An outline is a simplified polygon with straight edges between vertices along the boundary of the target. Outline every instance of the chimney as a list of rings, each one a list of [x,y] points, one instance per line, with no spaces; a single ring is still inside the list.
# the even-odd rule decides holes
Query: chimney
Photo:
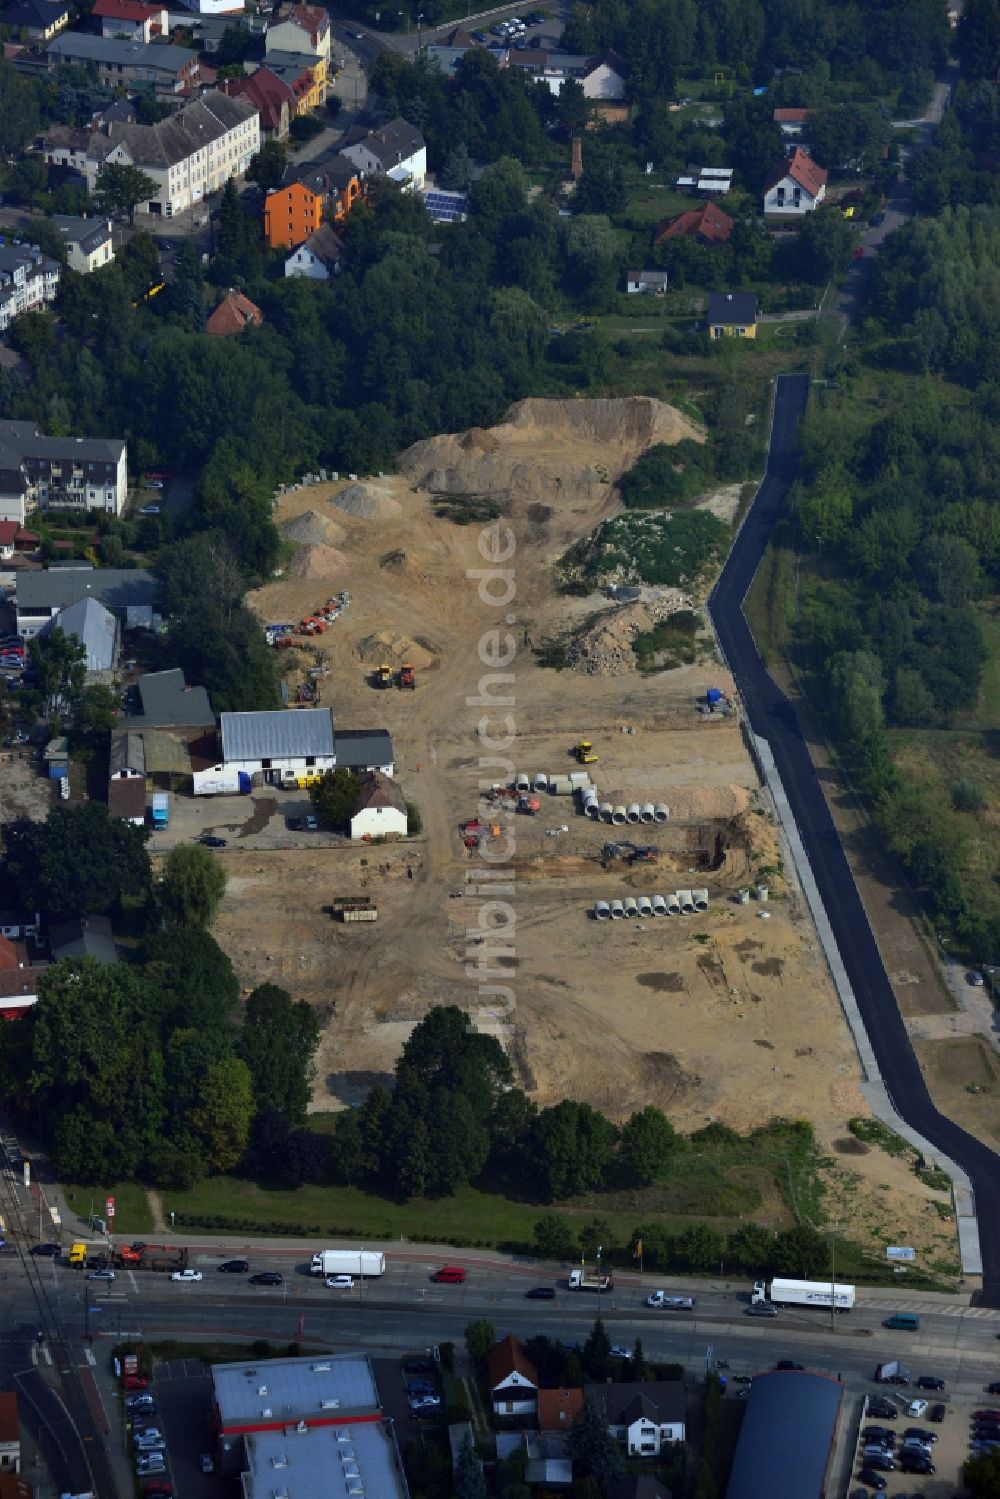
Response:
[[[573,136],[571,144],[572,149],[571,170],[571,175],[574,181],[579,181],[583,174],[582,151],[582,139],[578,136]]]

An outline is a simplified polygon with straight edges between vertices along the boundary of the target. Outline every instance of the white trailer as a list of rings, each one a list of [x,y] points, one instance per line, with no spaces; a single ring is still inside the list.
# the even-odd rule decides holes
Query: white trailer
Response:
[[[765,1281],[755,1281],[751,1297],[751,1305],[761,1305],[769,1301],[776,1306],[782,1305],[812,1307],[829,1310],[832,1303],[837,1312],[848,1312],[853,1309],[855,1301],[855,1289],[853,1285],[839,1284],[831,1285],[830,1281],[812,1281],[775,1278],[768,1287]]]
[[[338,1250],[328,1249],[315,1252],[311,1262],[311,1274],[319,1276],[329,1276],[343,1274],[362,1277],[379,1277],[385,1273],[385,1257],[382,1252],[362,1250]]]

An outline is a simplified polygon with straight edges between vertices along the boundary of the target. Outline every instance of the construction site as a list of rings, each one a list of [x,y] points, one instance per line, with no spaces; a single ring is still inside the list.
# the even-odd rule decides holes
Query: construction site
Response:
[[[512,409],[502,426],[430,440],[401,455],[398,475],[294,487],[277,498],[276,520],[284,535],[298,545],[287,572],[250,598],[263,625],[312,618],[324,593],[346,599],[326,628],[287,647],[289,702],[314,670],[322,676],[324,701],[345,721],[367,721],[375,711],[396,745],[396,776],[418,807],[424,830],[405,844],[268,854],[226,851],[229,887],[215,931],[248,988],[266,978],[316,1006],[323,1028],[312,1106],[321,1111],[357,1104],[373,1083],[386,1080],[411,1027],[435,1004],[459,1004],[507,1047],[519,1079],[541,1106],[568,1097],[591,1102],[617,1119],[648,1103],[663,1107],[679,1130],[719,1120],[741,1130],[773,1115],[810,1118],[826,1146],[845,1135],[845,1120],[867,1112],[853,1047],[803,898],[787,868],[775,820],[746,744],[732,681],[708,647],[695,664],[640,675],[627,661],[610,673],[578,665],[555,671],[538,663],[535,644],[574,629],[612,628],[619,613],[658,593],[657,608],[702,608],[707,580],[693,580],[665,605],[662,589],[624,602],[599,585],[587,598],[559,592],[559,559],[619,508],[615,480],[651,444],[701,436],[685,415],[649,398],[524,402]],[[493,545],[483,535],[510,536],[512,591],[502,606],[484,600],[480,584]],[[331,919],[330,897],[377,906],[377,919]],[[483,685],[492,663],[504,659],[499,695]]]

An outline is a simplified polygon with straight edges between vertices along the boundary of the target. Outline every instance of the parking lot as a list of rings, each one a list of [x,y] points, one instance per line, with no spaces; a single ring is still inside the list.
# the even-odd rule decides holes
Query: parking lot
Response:
[[[215,1439],[210,1426],[212,1391],[212,1380],[201,1360],[170,1360],[156,1367],[155,1376],[150,1388],[158,1407],[156,1422],[167,1441],[169,1470],[175,1493],[189,1499],[216,1499],[225,1490],[226,1482],[218,1473],[206,1474],[202,1471],[201,1456],[215,1453]]]
[[[303,822],[313,811],[307,790],[286,790],[273,786],[261,786],[249,796],[238,795],[215,797],[173,793],[170,798],[170,822],[166,829],[151,834],[148,847],[151,853],[166,852],[181,843],[192,841],[206,835],[225,839],[227,845],[265,849],[305,847],[349,847],[349,840],[340,835],[321,830],[314,831],[289,827],[290,823]]]
[[[951,1397],[947,1391],[923,1393],[910,1387],[904,1390],[880,1392],[872,1397],[877,1401],[884,1398],[898,1411],[894,1418],[870,1414],[862,1420],[861,1429],[878,1425],[894,1433],[897,1454],[907,1431],[916,1428],[932,1432],[936,1439],[930,1446],[934,1474],[907,1473],[897,1470],[880,1474],[885,1486],[879,1489],[860,1481],[861,1457],[854,1464],[854,1479],[850,1489],[851,1499],[870,1499],[877,1494],[889,1499],[952,1499],[963,1492],[962,1465],[972,1454],[972,1417],[974,1411],[994,1407],[1000,1410],[1000,1399],[986,1395]],[[927,1409],[917,1418],[906,1414],[911,1400],[927,1399]],[[941,1405],[945,1413],[935,1420],[930,1415]]]

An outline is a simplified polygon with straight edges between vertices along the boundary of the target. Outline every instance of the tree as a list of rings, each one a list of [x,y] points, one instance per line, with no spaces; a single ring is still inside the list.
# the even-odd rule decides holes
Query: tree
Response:
[[[674,1261],[680,1267],[696,1273],[716,1270],[723,1260],[724,1242],[721,1234],[706,1224],[690,1224],[674,1239],[672,1247]]]
[[[966,1461],[963,1466],[963,1479],[966,1487],[975,1499],[1000,1499],[1000,1452],[994,1450],[977,1454]]]
[[[467,147],[464,141],[459,141],[447,157],[439,175],[439,180],[443,188],[453,191],[467,192],[474,179],[474,166]]]
[[[847,264],[854,238],[854,232],[850,223],[835,205],[823,205],[805,216],[799,230],[796,257],[801,278],[816,284],[822,284],[844,269]]]
[[[677,1146],[676,1132],[661,1110],[650,1105],[632,1115],[622,1130],[620,1156],[622,1163],[634,1182],[640,1185],[649,1185],[658,1178]]]
[[[223,865],[208,849],[198,844],[180,844],[168,853],[158,894],[160,904],[170,925],[198,928],[211,926],[226,890],[227,878]]]
[[[616,1142],[616,1130],[608,1120],[585,1103],[566,1101],[541,1111],[534,1123],[526,1148],[527,1172],[547,1198],[554,1200],[601,1187],[613,1156]]]
[[[767,1277],[772,1271],[775,1248],[775,1235],[762,1225],[749,1222],[743,1224],[729,1235],[726,1244],[725,1257],[728,1262],[743,1269],[757,1278]]]
[[[467,1435],[457,1460],[454,1479],[456,1499],[487,1499],[487,1489],[482,1463],[476,1454],[471,1438]]]
[[[775,1244],[775,1268],[778,1274],[803,1279],[811,1278],[827,1268],[830,1260],[829,1244],[822,1234],[808,1224],[800,1224],[778,1235]]]
[[[555,1214],[548,1214],[539,1219],[534,1225],[534,1250],[538,1257],[551,1260],[562,1260],[570,1257],[575,1251],[572,1232],[567,1221]]]
[[[596,1381],[602,1381],[606,1378],[611,1360],[611,1342],[601,1317],[597,1317],[584,1345],[583,1352],[583,1363],[590,1378]]]
[[[156,181],[136,166],[106,162],[98,172],[93,193],[94,202],[105,212],[110,214],[125,213],[131,226],[134,222],[135,207],[152,199],[158,190]]]
[[[311,1094],[313,1060],[319,1041],[319,1024],[314,1010],[304,1001],[293,1001],[286,991],[274,985],[264,984],[256,988],[248,998],[243,1028],[238,1039],[238,1052],[249,1068],[257,1111],[277,1111],[292,1125],[305,1121]]]
[[[963,73],[970,81],[982,78],[994,80],[1000,70],[1000,0],[968,0],[962,9],[957,31],[957,46]]]
[[[333,828],[343,828],[348,824],[356,806],[358,793],[358,777],[352,772],[344,768],[326,772],[320,781],[309,788],[309,797],[317,816],[324,825]]]
[[[246,173],[247,180],[257,183],[265,193],[279,187],[282,182],[287,163],[287,149],[283,143],[273,138],[265,141],[261,149],[252,159]]]
[[[83,691],[86,674],[86,650],[81,639],[57,626],[29,640],[28,648],[29,663],[38,676],[46,716],[60,718],[71,713],[76,706]]]
[[[578,1464],[581,1476],[593,1478],[604,1491],[624,1473],[624,1464],[616,1439],[610,1434],[607,1424],[593,1399],[588,1394],[571,1430],[570,1445],[574,1466]]]
[[[485,1362],[488,1353],[496,1341],[496,1332],[493,1324],[485,1318],[478,1318],[467,1324],[465,1331],[466,1350],[474,1363],[481,1364]]]
[[[90,802],[73,807],[55,806],[44,823],[8,828],[8,871],[18,884],[22,899],[33,909],[43,909],[50,916],[108,912],[126,895],[137,899],[148,895],[151,885],[151,869],[145,846],[149,832],[109,816],[105,806]]]
[[[233,1057],[208,1066],[203,1080],[199,1100],[190,1117],[191,1127],[201,1139],[206,1164],[214,1173],[232,1170],[246,1155],[254,1109],[250,1071],[240,1058]]]

